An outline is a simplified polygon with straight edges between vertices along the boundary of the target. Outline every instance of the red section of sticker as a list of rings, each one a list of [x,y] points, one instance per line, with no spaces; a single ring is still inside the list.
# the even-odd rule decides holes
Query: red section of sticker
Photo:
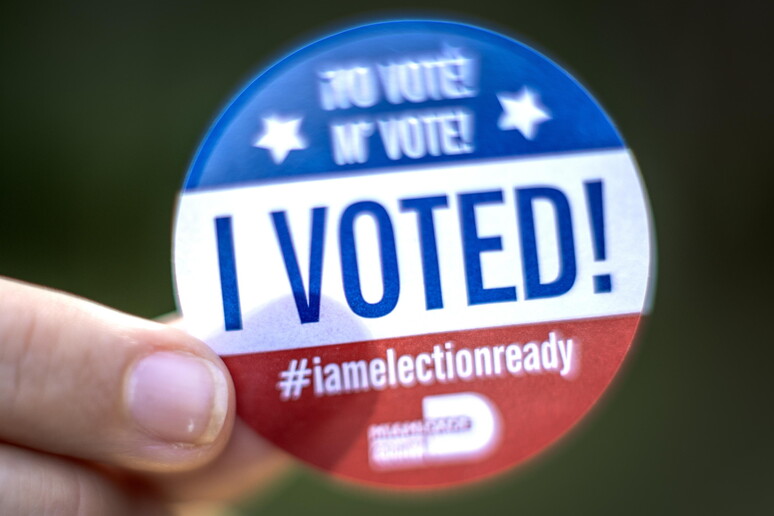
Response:
[[[307,462],[338,475],[372,483],[409,487],[436,486],[487,476],[521,462],[557,439],[595,403],[615,374],[628,349],[640,320],[640,314],[474,330],[224,357],[239,393],[238,411],[242,418],[264,437]]]

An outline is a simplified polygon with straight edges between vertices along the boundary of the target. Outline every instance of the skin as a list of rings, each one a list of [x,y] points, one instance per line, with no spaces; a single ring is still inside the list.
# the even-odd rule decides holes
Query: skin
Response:
[[[0,465],[0,514],[110,515],[205,514],[204,510],[217,509],[217,501],[227,500],[268,483],[288,466],[288,458],[265,442],[235,416],[234,390],[225,365],[206,345],[172,325],[140,319],[70,295],[0,278]],[[174,352],[201,359],[222,372],[227,384],[227,401],[205,438],[193,443],[168,442],[138,425],[127,406],[127,379],[142,358],[158,352]],[[207,505],[192,503],[208,499]]]

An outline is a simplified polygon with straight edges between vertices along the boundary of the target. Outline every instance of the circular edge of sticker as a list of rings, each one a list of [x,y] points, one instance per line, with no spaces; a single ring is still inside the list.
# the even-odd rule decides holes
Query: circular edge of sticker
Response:
[[[628,344],[615,372],[599,395],[585,412],[580,415],[556,438],[547,445],[535,451],[517,463],[470,478],[462,484],[458,481],[414,486],[381,483],[341,472],[328,470],[293,455],[305,468],[322,473],[328,478],[349,487],[350,483],[380,491],[389,490],[413,492],[455,488],[466,489],[487,481],[530,466],[536,458],[550,452],[578,431],[578,426],[589,420],[610,394],[612,383],[621,378],[622,370],[631,361],[632,351],[642,339],[644,327],[648,325],[657,289],[657,274],[658,252],[655,223],[649,194],[638,163],[625,138],[608,112],[583,83],[564,66],[538,49],[539,45],[531,41],[527,44],[511,35],[513,31],[488,21],[476,20],[476,24],[454,18],[435,19],[419,18],[368,19],[338,25],[337,29],[314,31],[273,53],[273,57],[268,57],[241,81],[242,87],[230,96],[216,116],[211,119],[187,167],[183,183],[183,189],[188,184],[199,162],[217,140],[223,128],[229,124],[233,115],[237,114],[242,103],[250,98],[253,91],[277,74],[294,59],[316,51],[320,46],[334,43],[339,38],[345,36],[355,37],[358,33],[377,29],[387,31],[397,25],[415,28],[430,26],[440,28],[445,27],[481,35],[500,42],[518,46],[546,61],[573,83],[595,104],[629,151],[645,209],[649,239],[648,280],[640,316],[632,339]],[[177,285],[174,248],[172,265],[174,296],[179,311],[181,306]],[[175,227],[173,233],[173,247],[175,244],[181,197],[178,194],[175,211]]]

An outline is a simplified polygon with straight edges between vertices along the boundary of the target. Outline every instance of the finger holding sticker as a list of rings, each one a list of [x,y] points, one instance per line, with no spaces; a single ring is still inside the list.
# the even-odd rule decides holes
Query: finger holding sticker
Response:
[[[256,432],[305,461],[334,474],[367,483],[406,487],[440,486],[486,477],[522,462],[559,438],[593,406],[619,368],[647,306],[652,273],[648,207],[634,159],[607,116],[582,87],[552,62],[518,42],[476,27],[446,22],[404,21],[369,25],[336,34],[295,52],[256,77],[215,122],[192,164],[180,198],[175,233],[175,271],[178,299],[188,330],[220,353],[235,381],[238,413]]]

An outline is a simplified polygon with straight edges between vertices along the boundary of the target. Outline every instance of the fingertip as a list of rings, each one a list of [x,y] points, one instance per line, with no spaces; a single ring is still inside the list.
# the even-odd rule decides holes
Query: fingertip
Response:
[[[124,412],[134,427],[147,438],[142,444],[141,454],[145,460],[141,460],[138,469],[157,471],[184,471],[200,467],[215,458],[224,448],[230,437],[235,415],[234,387],[229,372],[222,360],[205,344],[179,329],[161,325],[140,337],[143,350],[127,368],[124,383]]]
[[[131,366],[125,384],[125,397],[129,415],[138,427],[153,437],[173,444],[188,445],[211,445],[222,432],[229,410],[229,394],[228,381],[222,370],[210,361],[183,351],[158,351],[142,357]]]

